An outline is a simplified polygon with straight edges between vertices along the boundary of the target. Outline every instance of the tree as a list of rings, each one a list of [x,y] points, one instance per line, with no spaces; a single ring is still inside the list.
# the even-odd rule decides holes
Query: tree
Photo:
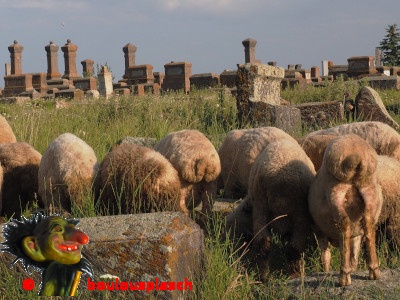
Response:
[[[385,66],[400,66],[400,35],[399,30],[396,24],[392,24],[394,25],[389,25],[386,29],[387,33],[384,38],[380,43],[380,49],[383,51],[384,57],[383,61]]]

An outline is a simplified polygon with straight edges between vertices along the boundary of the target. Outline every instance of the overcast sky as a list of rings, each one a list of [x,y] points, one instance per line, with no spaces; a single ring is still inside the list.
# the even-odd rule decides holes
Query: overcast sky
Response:
[[[11,61],[7,47],[16,40],[25,47],[22,56],[22,68],[24,73],[47,72],[47,67],[45,47],[51,40],[61,47],[69,39],[78,46],[77,59],[77,71],[82,74],[81,60],[91,59],[100,65],[107,63],[118,81],[124,73],[124,55],[121,48],[129,42],[137,46],[136,64],[152,64],[155,71],[164,72],[164,64],[174,61],[191,61],[193,74],[212,72],[219,74],[225,69],[236,70],[236,63],[244,63],[244,50],[241,41],[250,37],[257,40],[256,57],[264,63],[277,60],[278,66],[287,68],[287,64],[302,64],[304,69],[322,65],[320,60],[331,60],[336,64],[347,64],[347,58],[354,56],[374,55],[374,51],[386,33],[387,25],[400,23],[400,0],[331,1],[317,0],[110,0],[63,1],[51,0],[0,0],[0,61],[2,68],[0,74],[4,76],[4,64]],[[59,72],[64,73],[63,52],[59,49]],[[0,79],[0,86],[4,86],[4,81]]]

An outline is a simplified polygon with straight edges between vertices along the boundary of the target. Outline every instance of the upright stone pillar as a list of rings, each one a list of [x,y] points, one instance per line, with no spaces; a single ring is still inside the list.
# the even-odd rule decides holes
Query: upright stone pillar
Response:
[[[14,40],[14,43],[8,47],[9,53],[10,51],[11,65],[11,75],[21,75],[22,73],[22,52],[24,48],[22,45],[18,44],[18,40]]]
[[[112,73],[108,70],[107,66],[103,66],[101,69],[99,75],[98,73],[99,89],[100,95],[105,97],[107,98],[112,95],[113,91],[112,77]]]
[[[128,78],[129,74],[129,68],[135,66],[135,58],[137,47],[134,45],[130,43],[129,43],[123,47],[124,56],[125,60],[125,73],[123,77],[124,78]]]
[[[92,77],[94,73],[94,61],[90,59],[88,59],[81,61],[81,62],[83,69],[83,76],[86,77]]]
[[[300,110],[291,106],[280,105],[281,101],[280,95],[281,81],[284,77],[286,71],[282,68],[261,64],[244,64],[238,66],[236,83],[237,91],[236,97],[239,123],[242,125],[249,123],[254,127],[269,126],[274,126],[282,129],[289,133],[298,133],[301,129],[301,117]]]
[[[256,62],[255,53],[255,47],[257,43],[257,42],[255,39],[249,38],[244,40],[243,39],[242,43],[245,49],[244,48],[245,54],[245,63],[254,63]]]
[[[11,65],[10,63],[6,63],[5,66],[5,76],[7,76],[11,75]]]
[[[70,80],[75,78],[79,78],[82,77],[78,74],[76,64],[76,54],[78,47],[78,46],[72,43],[70,39],[68,39],[66,44],[65,45],[61,47],[61,49],[64,53],[65,70],[64,75],[61,77]]]
[[[60,79],[61,75],[58,68],[58,54],[59,46],[53,43],[53,41],[50,41],[49,45],[45,46],[45,50],[47,54],[47,67],[48,65],[47,71],[47,75],[46,79],[49,80],[56,79]]]

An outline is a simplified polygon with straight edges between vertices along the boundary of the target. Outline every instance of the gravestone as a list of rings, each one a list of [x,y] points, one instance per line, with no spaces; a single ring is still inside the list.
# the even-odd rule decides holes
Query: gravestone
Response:
[[[301,130],[301,116],[300,112],[297,108],[289,106],[281,105],[281,96],[280,98],[281,82],[286,71],[282,68],[261,64],[244,64],[238,66],[236,82],[237,92],[236,97],[239,123],[242,125],[249,123],[254,127],[267,126],[274,126],[293,134],[299,134]]]
[[[102,67],[99,74],[98,75],[99,85],[99,89],[100,95],[107,98],[111,96],[113,93],[112,73],[108,70],[107,66],[102,66]]]
[[[139,84],[149,84],[154,83],[153,66],[149,64],[145,64],[143,65],[137,65],[129,67],[126,74],[124,75],[127,75],[126,81],[128,85]]]
[[[352,57],[348,58],[348,66],[347,75],[350,77],[360,78],[371,74],[376,74],[377,72],[374,65],[374,57],[372,56],[358,56],[356,57]]]
[[[257,42],[255,39],[249,38],[244,40],[243,39],[242,43],[244,47],[245,55],[245,63],[256,63],[255,51],[255,47],[257,43]]]
[[[78,48],[78,46],[72,43],[70,39],[68,39],[66,44],[65,45],[61,47],[61,49],[64,53],[65,72],[62,78],[69,79],[69,80],[82,77],[78,74],[76,64],[76,56]]]
[[[391,126],[395,129],[399,131],[400,127],[398,123],[391,118],[384,105],[379,95],[375,90],[370,87],[363,87],[357,95],[355,100],[356,106],[356,118],[365,121],[379,121],[387,124]]]
[[[165,75],[164,73],[160,72],[153,72],[154,79],[154,83],[156,83],[160,85],[160,87],[162,86]]]
[[[236,86],[236,81],[237,71],[224,70],[220,75],[220,82],[221,86],[225,86],[229,88],[235,88]]]
[[[83,69],[83,73],[84,77],[92,77],[94,73],[94,61],[90,59],[88,59],[81,61],[81,62]]]
[[[11,75],[19,75],[23,74],[22,71],[22,52],[24,48],[22,45],[18,44],[18,40],[14,40],[14,43],[8,47],[9,53],[10,51],[11,65]]]
[[[6,63],[5,66],[5,76],[7,76],[11,75],[11,65],[10,63]]]
[[[191,87],[193,87],[197,89],[212,88],[219,86],[219,77],[217,74],[213,73],[204,73],[200,74],[195,74],[190,77],[190,83]]]
[[[97,79],[93,77],[86,77],[82,78],[78,78],[72,79],[73,86],[78,89],[80,89],[86,92],[86,91],[93,90],[97,90]]]
[[[163,90],[182,90],[187,94],[190,90],[190,80],[192,63],[188,62],[172,62],[164,65],[165,71],[165,76],[162,87]]]
[[[127,43],[123,48],[125,63],[125,72],[123,76],[123,78],[128,78],[128,69],[131,67],[135,66],[135,56],[137,49],[138,48],[134,45],[130,43]]]
[[[32,74],[22,74],[20,75],[13,75],[5,76],[4,78],[5,86],[3,92],[3,97],[17,96],[22,93],[31,91],[33,90],[32,79]]]
[[[58,69],[58,54],[59,46],[53,43],[55,42],[51,41],[50,41],[49,45],[45,45],[45,49],[47,57],[47,77],[45,77],[49,80],[62,78],[61,77],[61,75]]]

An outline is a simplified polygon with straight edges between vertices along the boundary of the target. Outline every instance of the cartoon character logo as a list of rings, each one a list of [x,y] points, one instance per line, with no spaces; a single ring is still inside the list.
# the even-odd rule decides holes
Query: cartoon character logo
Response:
[[[0,251],[8,252],[16,256],[12,264],[13,265],[20,259],[24,267],[27,272],[29,267],[42,274],[42,281],[39,295],[44,296],[74,296],[82,273],[87,275],[93,279],[93,270],[89,261],[81,256],[81,252],[83,245],[87,244],[89,240],[88,236],[83,232],[74,227],[79,223],[79,219],[67,219],[59,215],[45,216],[41,213],[31,214],[29,219],[22,217],[21,221],[12,218],[3,228],[3,235],[5,241],[1,243],[2,247]]]

